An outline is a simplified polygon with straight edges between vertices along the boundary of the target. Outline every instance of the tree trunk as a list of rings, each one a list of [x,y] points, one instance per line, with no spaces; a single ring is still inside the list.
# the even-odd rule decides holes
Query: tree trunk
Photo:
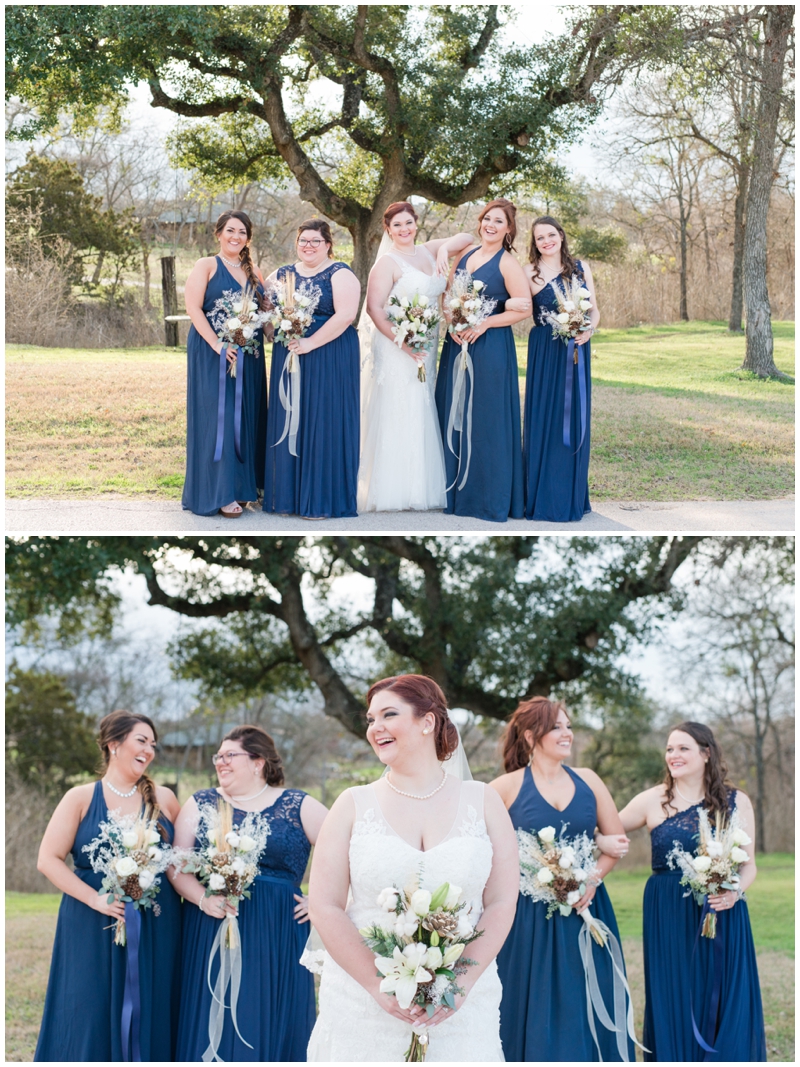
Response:
[[[737,189],[734,212],[733,268],[731,301],[728,328],[730,332],[742,333],[743,299],[743,258],[745,235],[745,206],[748,189],[749,167],[746,163],[737,168]]]
[[[150,267],[149,254],[150,250],[148,244],[142,243],[142,262],[144,290],[143,303],[145,309],[150,310],[152,306],[150,296],[151,271]]]
[[[688,269],[687,254],[687,231],[688,221],[682,201],[680,207],[680,305],[679,316],[682,321],[689,321],[687,293],[687,273]]]
[[[775,147],[785,60],[794,14],[794,7],[787,5],[767,6],[761,87],[755,126],[753,160],[746,206],[746,224],[744,240],[743,268],[746,311],[746,357],[741,369],[750,371],[761,377],[786,377],[775,365],[767,282],[767,217],[774,172]]]
[[[105,251],[99,251],[97,262],[91,279],[91,285],[96,285],[99,283],[104,262],[105,256]]]

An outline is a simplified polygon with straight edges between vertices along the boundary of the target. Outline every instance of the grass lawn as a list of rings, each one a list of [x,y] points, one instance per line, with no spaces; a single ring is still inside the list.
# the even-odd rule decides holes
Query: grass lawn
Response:
[[[757,380],[736,370],[744,357],[744,337],[729,335],[723,323],[694,323],[600,331],[593,346],[593,409],[590,487],[593,498],[647,501],[686,499],[761,499],[786,496],[794,491],[793,384]],[[6,350],[6,490],[8,495],[68,497],[107,492],[178,499],[183,482],[185,427],[185,352],[173,349],[59,350],[9,344]],[[774,323],[776,362],[784,371],[793,372],[794,322]],[[526,343],[518,342],[521,383],[524,387]]]
[[[794,1061],[794,857],[785,853],[758,856],[759,877],[747,894],[757,954],[764,1007],[769,1061]],[[43,1004],[60,894],[27,894],[6,892],[6,1059],[11,1062],[32,1060]],[[613,871],[606,883],[617,914],[635,1010],[637,1034],[641,1034],[644,994],[641,930],[641,901],[648,868]]]

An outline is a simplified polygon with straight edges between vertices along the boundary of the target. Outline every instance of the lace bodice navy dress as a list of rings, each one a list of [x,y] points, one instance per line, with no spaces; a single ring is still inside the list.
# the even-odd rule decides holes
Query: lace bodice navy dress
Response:
[[[547,905],[520,893],[514,924],[497,960],[503,991],[501,1007],[501,1036],[507,1061],[578,1061],[621,1060],[615,1033],[605,1028],[595,1016],[595,1026],[602,1057],[592,1037],[588,1019],[584,969],[580,953],[579,936],[584,921],[575,912],[565,917],[558,914],[546,919]],[[596,826],[596,799],[589,785],[569,767],[565,767],[576,787],[571,801],[562,812],[552,806],[539,793],[529,767],[525,767],[521,789],[508,811],[515,829],[534,832],[551,825],[559,834],[563,825],[571,838],[584,832],[593,838]],[[610,954],[590,939],[599,987],[608,1011],[612,1011],[613,969]],[[599,885],[589,909],[595,917],[605,923],[619,940],[619,933],[613,909],[605,885]],[[634,1045],[627,1041],[628,1059],[635,1061]]]
[[[558,311],[554,287],[560,281],[556,278],[533,297],[534,326],[529,334],[524,419],[525,515],[526,519],[557,522],[578,522],[590,509],[588,487],[591,411],[591,342],[584,344],[577,364],[568,356],[568,347],[562,340],[552,337],[552,328],[541,320],[543,311]],[[565,413],[568,405],[570,410],[567,422],[569,443],[565,444]]]
[[[313,978],[298,962],[308,937],[309,925],[296,922],[293,913],[311,847],[302,826],[300,812],[305,792],[286,788],[272,805],[261,813],[271,829],[260,863],[260,872],[250,889],[251,897],[241,902],[238,921],[242,950],[242,976],[237,1011],[239,1031],[252,1048],[248,1048],[235,1033],[228,1011],[217,1055],[224,1061],[304,1061],[315,1014]],[[209,1043],[208,1026],[211,998],[207,980],[208,960],[219,922],[199,910],[194,902],[184,904],[184,940],[182,985],[177,1060],[183,1062],[201,1061]],[[219,795],[215,789],[206,789],[194,794],[196,802],[216,804]],[[246,813],[234,808],[234,825],[240,824]],[[212,985],[216,977],[216,968],[212,972]]]
[[[122,1022],[129,946],[114,945],[114,920],[64,893],[60,905],[43,1016],[34,1060],[49,1062],[123,1062]],[[142,1061],[169,1061],[174,1059],[180,989],[181,902],[165,875],[160,875],[159,916],[151,910],[141,911],[141,931],[138,951],[140,1012],[138,1034]],[[103,874],[93,872],[83,847],[100,835],[99,824],[109,819],[101,781],[96,782],[89,809],[80,823],[71,852],[75,874],[94,890],[100,890]],[[174,832],[171,822],[162,814],[159,820],[171,844]]]
[[[187,447],[186,472],[182,501],[183,509],[202,515],[212,515],[235,501],[255,501],[263,480],[267,396],[265,363],[260,330],[258,334],[258,355],[246,354],[240,362],[241,384],[240,461],[235,448],[236,381],[226,370],[224,382],[224,409],[222,450],[220,460],[214,461],[218,432],[218,408],[220,393],[220,356],[200,335],[192,324],[189,332],[187,346]],[[217,255],[215,273],[208,282],[203,302],[203,312],[209,317],[217,300],[227,292],[241,294],[242,286]]]
[[[299,424],[296,441],[296,456],[289,451],[289,435],[277,444],[284,432],[286,412],[279,399],[279,387],[287,352],[283,344],[274,342],[270,375],[270,404],[267,421],[267,442],[265,468],[264,510],[284,514],[295,514],[310,518],[352,517],[357,515],[357,486],[360,444],[360,364],[358,334],[351,325],[338,336],[308,353],[299,356],[300,378]],[[280,281],[288,270],[295,273],[297,286],[309,281],[320,288],[321,296],[307,337],[317,332],[335,314],[332,278],[337,271],[351,269],[343,262],[334,262],[312,277],[300,276],[292,265],[279,268],[277,276]]]
[[[447,442],[448,419],[454,398],[454,371],[461,346],[448,334],[443,346],[436,385],[436,402],[444,446],[446,477],[448,487],[446,513],[500,522],[523,517],[523,484],[520,407],[516,351],[511,326],[487,329],[469,348],[474,368],[474,393],[468,380],[464,412],[473,396],[471,455],[466,484],[460,488],[467,457],[467,433],[454,431],[452,452]],[[499,266],[503,249],[471,274],[487,286],[481,295],[498,301],[492,315],[502,314],[509,295]],[[457,270],[465,270],[469,259],[477,250],[474,246],[459,261]],[[459,467],[459,450],[463,458],[457,484],[453,486]]]
[[[713,939],[697,936],[701,923],[702,909],[680,884],[681,871],[670,869],[666,858],[677,841],[690,853],[697,847],[699,804],[666,819],[651,831],[652,873],[645,887],[643,906],[643,944],[646,999],[643,1044],[649,1050],[644,1059],[656,1061],[752,1062],[766,1060],[764,1021],[756,959],[747,903],[741,899],[730,909],[717,912],[717,936]],[[692,1011],[701,1037],[715,1052],[705,1051],[695,1038],[692,1022]],[[736,790],[729,791],[729,810],[735,808]]]

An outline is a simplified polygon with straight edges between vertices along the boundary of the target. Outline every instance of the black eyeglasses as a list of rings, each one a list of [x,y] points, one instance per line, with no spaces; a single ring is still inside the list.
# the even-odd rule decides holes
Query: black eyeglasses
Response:
[[[312,246],[317,248],[321,246],[325,242],[320,239],[307,239],[300,238],[298,241],[298,247]]]
[[[249,756],[250,754],[246,752],[229,752],[227,753],[218,753],[212,756],[212,762],[215,767],[220,764],[226,765],[230,764],[233,758],[239,756]]]

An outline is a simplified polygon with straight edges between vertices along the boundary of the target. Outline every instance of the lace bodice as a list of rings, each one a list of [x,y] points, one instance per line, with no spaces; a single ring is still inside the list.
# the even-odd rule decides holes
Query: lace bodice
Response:
[[[680,843],[686,851],[693,852],[697,845],[698,825],[698,810],[701,805],[697,804],[668,818],[651,831],[652,870],[670,870],[667,860],[667,856],[676,843]],[[736,803],[736,790],[728,790],[728,811],[732,813]]]
[[[284,878],[299,886],[306,868],[311,846],[305,834],[300,817],[300,808],[307,793],[296,789],[285,789],[275,802],[259,814],[269,823],[270,833],[259,865],[261,874]],[[209,803],[216,804],[219,795],[214,788],[195,792],[194,797],[198,804]],[[240,824],[246,813],[234,807],[234,825]]]
[[[356,807],[356,820],[352,832],[349,855],[352,901],[347,912],[359,928],[385,918],[385,913],[376,903],[380,890],[393,885],[403,889],[418,880],[420,888],[432,891],[445,881],[461,886],[475,924],[483,910],[483,891],[491,870],[493,850],[483,817],[483,795],[485,787],[481,782],[462,782],[458,812],[451,830],[439,844],[424,852],[415,849],[400,837],[384,819],[374,786],[357,787],[350,791]]]
[[[416,293],[427,296],[434,303],[443,292],[446,286],[446,277],[439,275],[435,272],[435,262],[432,256],[424,246],[420,245],[417,249],[417,256],[422,255],[428,263],[434,265],[434,273],[430,275],[420,269],[418,265],[402,254],[391,252],[386,253],[395,263],[399,264],[402,270],[402,275],[394,285],[389,296],[411,297]]]

